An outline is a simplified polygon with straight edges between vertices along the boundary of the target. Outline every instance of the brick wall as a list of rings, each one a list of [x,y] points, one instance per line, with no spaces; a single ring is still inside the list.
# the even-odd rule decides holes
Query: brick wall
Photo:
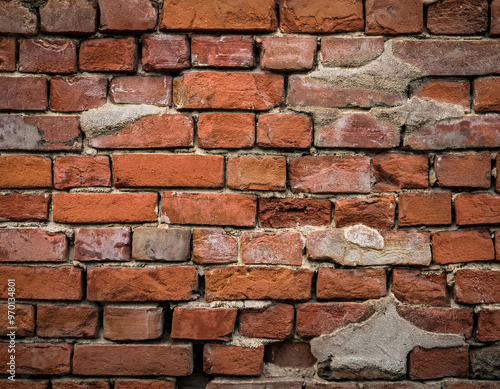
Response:
[[[500,388],[500,182],[497,178],[500,161],[500,0],[43,0],[39,1],[1,0],[0,5],[0,219],[0,388],[105,389],[228,388],[253,389],[485,389]],[[15,280],[16,382],[8,382],[9,338],[8,303],[10,279]]]

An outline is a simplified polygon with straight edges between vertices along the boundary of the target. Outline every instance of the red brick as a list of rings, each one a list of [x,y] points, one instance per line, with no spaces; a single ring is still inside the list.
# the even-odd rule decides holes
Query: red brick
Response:
[[[391,153],[377,155],[372,159],[373,173],[377,182],[374,187],[374,190],[379,192],[398,191],[401,189],[416,189],[428,187],[428,172],[429,166],[428,157],[424,155],[410,155]]]
[[[494,342],[500,340],[500,310],[493,310],[483,309],[479,311],[478,318],[478,328],[476,336],[476,340],[480,342]]]
[[[306,33],[327,33],[357,31],[363,30],[364,25],[363,10],[363,5],[361,0],[321,0],[312,2],[305,0],[284,0],[280,5],[280,29],[285,32]]]
[[[87,133],[88,142],[91,147],[100,148],[126,149],[147,148],[163,148],[186,147],[193,145],[194,123],[191,116],[180,114],[163,114],[161,115],[148,115],[120,129],[114,129],[108,132]]]
[[[180,345],[158,344],[137,345],[125,344],[120,345],[98,344],[77,344],[74,349],[72,374],[91,376],[101,375],[110,376],[160,376],[164,375],[171,376],[186,376],[192,374],[192,345]]]
[[[255,139],[255,118],[253,114],[248,113],[201,113],[198,118],[198,146],[203,149],[224,148],[249,148],[253,147]]]
[[[16,41],[14,38],[0,37],[0,71],[16,71]]]
[[[91,306],[59,306],[37,305],[37,335],[40,337],[73,337],[96,338],[99,330],[98,319],[99,314],[97,307]]]
[[[142,380],[138,381],[132,380],[116,380],[114,388],[117,389],[175,389],[176,384],[175,381],[171,381],[163,380],[159,381],[147,380]]]
[[[324,334],[329,333],[337,329],[345,326],[351,323],[355,323],[363,321],[370,317],[373,313],[373,308],[366,304],[356,303],[309,303],[297,305],[296,324],[296,329],[297,333],[300,337],[307,338],[315,337]]]
[[[0,149],[9,150],[32,150],[41,151],[48,150],[52,151],[61,150],[81,150],[82,146],[82,142],[81,135],[79,130],[78,117],[74,116],[32,116],[10,115],[0,115],[0,132],[7,135],[4,137],[0,137]]]
[[[457,377],[468,377],[469,371],[469,367],[468,346],[453,348],[439,348],[427,349],[420,347],[414,348],[409,354],[409,375],[411,379],[418,380],[437,379],[450,376]]]
[[[238,254],[238,246],[237,239],[221,230],[215,229],[193,229],[193,244],[192,259],[194,263],[201,264],[213,264],[232,263],[237,262]]]
[[[100,26],[99,30],[102,32],[111,33],[115,32],[119,33],[142,32],[155,30],[158,13],[157,3],[147,0],[99,0],[100,18]]]
[[[224,158],[220,156],[196,155],[139,154],[138,154],[115,154],[113,157],[113,175],[117,187],[188,187],[219,188],[224,185]]]
[[[110,162],[108,156],[97,156],[93,157],[77,156],[57,157],[54,164],[54,184],[56,189],[63,190],[75,187],[95,187],[104,186],[109,187],[111,184]]]
[[[456,196],[455,201],[456,225],[469,225],[492,224],[500,223],[500,197],[492,196],[486,193],[481,194],[460,194]]]
[[[0,101],[0,110],[6,110],[21,111],[28,110],[43,111],[48,108],[48,101],[47,97],[48,93],[47,82],[44,77],[0,77],[0,90],[2,90],[3,97]]]
[[[495,245],[496,259],[499,260],[500,260],[500,232],[496,231],[495,234]]]
[[[495,252],[492,240],[488,230],[478,230],[474,231],[444,231],[432,233],[433,261],[437,264],[443,264],[478,261],[487,261],[495,259]]]
[[[3,34],[7,33],[28,35],[37,33],[37,15],[29,9],[27,4],[24,4],[20,1],[15,0],[13,1],[3,1],[0,4],[0,33]]]
[[[38,228],[8,229],[0,229],[0,262],[62,262],[66,261],[68,252],[68,247],[65,233],[48,233]]]
[[[263,309],[247,309],[242,311],[239,318],[239,328],[241,335],[247,337],[264,338],[285,339],[292,336],[295,310],[293,305],[279,303]]]
[[[184,308],[178,307],[174,309],[173,316],[171,338],[176,339],[203,340],[215,340],[226,341],[232,338],[233,329],[236,321],[237,309],[207,308]]]
[[[71,356],[74,345],[61,343],[57,344],[38,343],[32,344],[16,344],[15,355],[15,367],[16,375],[20,374],[35,375],[47,375],[56,376],[69,374],[71,370]],[[3,343],[0,347],[0,359],[6,362],[9,358],[8,347],[8,343]]]
[[[134,38],[125,38],[121,39],[107,38],[82,41],[81,46],[80,45],[79,66],[81,71],[98,72],[135,72],[137,69],[138,51],[137,44]]]
[[[430,40],[403,40],[395,41],[392,46],[394,55],[398,58],[418,68],[429,76],[453,76],[484,75],[500,72],[500,42],[492,40],[486,40],[482,41],[476,40]],[[463,58],[469,58],[467,62],[463,62]]]
[[[157,193],[55,193],[53,196],[53,220],[57,222],[68,223],[118,223],[147,222],[157,221],[157,212],[155,211],[157,204]]]
[[[491,148],[500,146],[500,139],[498,139],[498,127],[500,122],[500,118],[495,115],[477,115],[438,124],[421,128],[409,134],[407,133],[404,140],[404,146],[408,147],[415,150],[432,150],[455,149],[478,148]]]
[[[378,229],[391,229],[394,225],[394,221],[396,205],[394,196],[383,196],[366,199],[346,199],[338,200],[335,204],[335,210],[334,214],[336,227],[341,227],[358,224],[363,224]]]
[[[358,389],[358,385],[353,382],[334,382],[328,383],[323,381],[319,382],[311,381],[306,383],[306,389]],[[371,382],[367,381],[363,384],[364,388],[368,389],[421,389],[421,388],[410,386],[412,387],[402,386],[401,382],[396,383],[397,386],[385,386],[383,383],[382,386],[372,386]],[[373,385],[378,385],[377,383]],[[390,383],[386,385],[391,385]],[[436,387],[432,389],[437,389]]]
[[[218,268],[205,271],[205,281],[206,285],[205,296],[205,301],[224,300],[252,300],[269,299],[292,300],[305,300],[310,299],[312,278],[313,273],[309,270],[305,269],[294,270],[286,268],[270,267],[255,267],[237,266],[239,267]]]
[[[276,30],[278,22],[275,10],[275,4],[274,0],[244,0],[236,2],[229,0],[168,0],[164,3],[159,26],[160,30],[205,31],[241,31],[270,32]]]
[[[302,241],[300,233],[296,232],[283,232],[276,234],[268,234],[264,232],[248,231],[242,232],[240,247],[240,253],[242,262],[246,264],[260,264],[295,265],[301,266],[302,262]]]
[[[329,200],[315,199],[311,199],[271,198],[267,199],[261,198],[259,201],[259,207],[258,216],[260,227],[285,228],[294,227],[298,225],[311,225],[315,226],[328,225],[331,223],[332,213],[332,204]]]
[[[412,89],[412,95],[423,99],[427,99],[441,102],[454,104],[462,106],[466,110],[468,110],[470,106],[470,85],[469,81],[458,81],[442,79],[443,80],[427,80]]]
[[[161,221],[166,223],[181,224],[210,225],[226,225],[246,227],[251,227],[255,225],[256,210],[257,204],[254,196],[244,194],[222,193],[184,193],[164,192],[162,198],[162,206]]]
[[[252,348],[248,348],[236,346],[205,344],[203,351],[203,366],[204,372],[208,374],[221,375],[254,376],[261,376],[263,368],[264,347]]]
[[[87,298],[91,301],[139,302],[148,301],[180,301],[191,300],[195,298],[193,295],[197,288],[197,276],[195,267],[179,266],[172,267],[150,268],[113,268],[99,267],[89,269],[87,273]]]
[[[16,299],[55,300],[79,300],[82,298],[81,285],[81,270],[75,267],[69,266],[65,266],[56,268],[46,267],[3,266],[2,274],[0,274],[0,294],[1,298],[7,298],[7,279],[16,279]]]
[[[143,39],[142,60],[143,69],[147,71],[174,70],[178,70],[185,69],[190,67],[190,51],[188,38],[184,36],[151,36]]]
[[[172,103],[172,76],[149,77],[131,76],[126,77],[114,77],[110,86],[110,101],[114,103],[141,104],[151,104],[163,106],[170,106]]]
[[[490,5],[490,35],[493,36],[499,36],[500,34],[500,1],[498,0],[493,0]]]
[[[26,39],[21,39],[19,45],[19,71],[30,73],[75,73],[77,69],[76,65],[77,59],[75,42],[71,40]]]
[[[487,77],[483,78],[477,79],[474,82],[474,110],[477,112],[486,112],[491,111],[496,112],[500,112],[500,77]]]
[[[218,381],[214,380],[210,381],[206,387],[206,389],[253,389],[257,388],[258,389],[262,388],[269,389],[302,389],[304,384],[303,378],[298,379],[296,378],[277,378],[273,379],[259,379],[257,382],[253,381],[225,381]]]
[[[51,196],[48,194],[34,194],[11,193],[4,195],[0,195],[0,221],[44,221],[48,220],[49,212],[49,203]]]
[[[421,0],[366,0],[366,26],[365,31],[367,34],[378,35],[382,34],[387,35],[410,34],[421,33],[423,29],[423,6]]]
[[[123,227],[121,228],[79,228],[75,230],[74,253],[74,260],[83,261],[99,261],[103,260],[118,261],[126,261],[130,260],[131,245],[130,228]]]
[[[50,81],[50,110],[57,112],[65,112],[84,111],[90,109],[97,108],[105,104],[107,100],[107,79],[103,77],[53,77]]]
[[[312,121],[310,117],[304,115],[292,114],[266,114],[259,116],[257,128],[257,143],[259,147],[282,148],[310,148],[312,140]]]
[[[439,333],[445,333],[462,334],[467,338],[471,338],[473,323],[473,311],[464,309],[425,308],[421,307],[399,306],[397,309],[400,316],[409,321],[416,326],[427,331]]]
[[[451,194],[447,192],[435,192],[411,193],[401,193],[399,196],[399,213],[398,220],[399,226],[430,225],[446,225],[452,223]]]
[[[363,87],[357,87],[353,82],[353,86],[340,86],[334,83],[330,83],[304,75],[290,75],[288,86],[288,102],[291,106],[306,107],[312,106],[327,107],[355,107],[368,108],[379,105],[388,106],[400,105],[407,101],[406,95],[400,92],[395,91],[389,92]]]
[[[399,128],[388,122],[378,120],[369,114],[363,113],[348,114],[337,120],[323,126],[318,126],[315,138],[315,145],[318,147],[330,147],[382,149],[392,148],[398,146],[400,142],[400,132]]]
[[[370,190],[370,158],[362,156],[346,156],[342,157],[332,156],[322,156],[314,157],[306,156],[308,157],[292,158],[289,163],[289,179],[292,192],[297,193],[303,192],[308,193],[368,193]]]
[[[229,157],[227,164],[227,186],[232,189],[241,190],[267,190],[282,191],[286,190],[286,157],[246,156],[239,157]]]
[[[0,156],[0,188],[50,188],[52,185],[52,173],[51,171],[52,163],[50,159],[45,157],[37,156],[9,155]]]
[[[159,307],[123,307],[105,306],[104,311],[103,326],[104,330],[103,335],[105,339],[116,341],[129,340],[136,341],[158,339],[163,335],[163,308]]]
[[[16,333],[16,337],[29,337],[34,335],[35,331],[35,307],[32,305],[19,304],[17,303],[15,307],[15,319]],[[7,327],[10,327],[8,317],[8,304],[0,304],[0,336],[5,337],[10,331]]]
[[[265,361],[272,364],[282,367],[297,368],[304,368],[313,367],[316,362],[316,358],[312,355],[310,343],[304,342],[298,342],[287,341],[283,342],[273,343],[267,345],[265,349]]]
[[[56,380],[52,380],[52,389],[110,389],[110,382],[106,380],[73,380],[69,381],[66,379],[61,379],[60,381]]]
[[[387,286],[385,270],[373,270],[339,269],[319,268],[316,289],[316,294],[318,299],[329,300],[348,300],[371,299],[377,299],[386,295],[386,290]]]
[[[0,389],[23,389],[27,388],[34,389],[49,389],[49,381],[47,381],[20,379],[16,378],[16,381],[7,381],[7,379],[3,380],[0,384]]]
[[[471,269],[462,269],[457,271],[455,278],[455,283],[454,294],[457,302],[467,304],[492,304],[500,302],[500,272],[496,271],[492,271]]]
[[[381,37],[330,37],[321,38],[321,52],[323,65],[327,67],[355,67],[363,65],[379,57],[384,52],[384,39]]]
[[[420,270],[393,269],[393,281],[392,290],[395,296],[400,300],[410,304],[417,304],[439,306],[450,306],[450,299],[447,293],[446,275],[444,272],[423,274]]]
[[[442,187],[457,188],[489,188],[491,181],[491,159],[489,154],[472,154],[470,155],[450,155],[436,156],[434,162],[434,166],[437,177],[437,185]]]
[[[496,389],[500,388],[500,382],[490,381],[465,380],[454,380],[452,381],[448,381],[444,382],[443,389]]]
[[[177,109],[234,109],[264,111],[277,106],[283,102],[284,96],[284,80],[282,75],[257,73],[232,73],[210,72],[197,72],[193,73],[187,73],[180,77],[174,79],[174,103]]]
[[[95,32],[97,25],[97,2],[94,0],[49,0],[39,8],[40,15],[41,27],[41,32],[72,35],[89,35]]]
[[[261,69],[267,70],[284,71],[302,71],[312,69],[315,57],[317,42],[315,37],[302,37],[285,36],[281,37],[263,37],[258,41],[260,48],[260,63]]]
[[[255,67],[254,46],[253,36],[227,35],[217,36],[193,35],[191,38],[191,53],[193,66],[198,67],[238,68],[251,68]]]
[[[430,4],[427,9],[427,29],[432,34],[455,35],[464,35],[481,34],[485,32],[488,26],[488,9],[489,5],[487,0],[445,0],[439,3]]]

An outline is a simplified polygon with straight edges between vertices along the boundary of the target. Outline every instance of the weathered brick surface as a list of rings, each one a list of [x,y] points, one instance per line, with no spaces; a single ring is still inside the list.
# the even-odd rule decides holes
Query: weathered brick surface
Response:
[[[50,82],[51,94],[50,96],[51,100],[50,105],[52,111],[61,112],[73,112],[86,110],[100,107],[106,103],[107,87],[107,82],[106,78],[100,77],[79,77],[65,78],[53,77]]]
[[[199,115],[198,122],[198,146],[204,149],[212,149],[223,148],[230,149],[249,148],[253,147],[255,140],[255,118],[253,114],[239,113],[204,113]]]
[[[179,109],[232,109],[265,111],[277,106],[284,100],[284,83],[283,76],[275,74],[251,73],[236,73],[200,72],[198,73],[188,73],[174,80],[174,105]]]
[[[158,37],[152,36],[144,39],[143,43],[142,62],[143,70],[152,71],[179,70],[190,67],[189,42],[186,36],[166,36]]]
[[[49,0],[39,8],[40,15],[40,23],[41,31],[56,34],[89,35],[96,31],[97,23],[97,10],[98,6],[97,1],[87,0]]]
[[[295,310],[292,305],[286,304],[276,304],[263,310],[251,309],[245,310],[240,314],[239,323],[240,321],[239,329],[241,334],[248,337],[286,339],[292,335]]]
[[[115,38],[105,38],[101,39],[94,39],[85,41],[80,45],[79,62],[80,70],[92,72],[133,72],[137,70],[138,51],[135,39],[131,38],[113,39]]]
[[[254,41],[251,36],[231,35],[213,36],[197,35],[193,35],[191,39],[191,58],[193,66],[200,67],[233,68],[251,68],[255,66],[254,45]]]
[[[68,253],[68,246],[66,236],[62,233],[48,233],[40,229],[0,229],[0,262],[62,262],[66,261]]]
[[[258,376],[262,373],[263,365],[264,347],[254,348],[247,348],[235,346],[213,345],[208,344],[204,346],[203,355],[203,365],[205,373],[210,374],[228,375],[249,376]]]
[[[14,192],[6,195],[0,195],[0,221],[44,221],[48,220],[49,212],[49,204],[51,196],[47,194],[32,195]]]
[[[160,301],[166,300],[177,301],[190,300],[194,299],[193,293],[197,290],[197,281],[195,268],[184,266],[174,267],[152,268],[139,269],[129,268],[104,268],[98,267],[89,269],[87,288],[88,299],[92,301]],[[113,281],[109,282],[111,278]]]
[[[43,305],[37,305],[37,335],[41,337],[73,337],[96,338],[98,334],[98,309],[94,306],[82,306],[66,307]]]
[[[74,245],[74,259],[81,261],[129,261],[131,248],[130,249],[131,236],[129,228],[124,227],[122,228],[79,228],[75,230]]]
[[[280,3],[280,27],[284,32],[293,33],[328,33],[358,31],[363,29],[363,3],[359,0],[324,0],[312,2],[305,0],[286,0]]]
[[[188,389],[499,389],[500,219],[500,0],[0,0],[0,360],[4,367],[0,389]],[[11,356],[12,326],[16,327],[16,381],[10,382],[5,367]]]
[[[103,335],[105,339],[116,341],[141,341],[159,339],[163,334],[163,309],[159,307],[142,307],[130,308],[111,306],[106,306],[103,315]]]
[[[173,313],[171,337],[175,339],[208,340],[227,340],[231,339],[234,326],[236,321],[237,309],[195,309],[175,308]]]
[[[166,344],[158,345],[153,344],[145,345],[132,345],[128,344],[122,345],[102,345],[80,344],[75,346],[73,357],[73,373],[88,376],[96,375],[125,376],[148,376],[152,375],[183,376],[189,375],[192,371],[192,350],[191,346],[185,345],[170,345]]]
[[[74,41],[70,40],[25,39],[21,39],[19,45],[19,71],[29,73],[76,73],[76,63],[77,58],[76,53],[76,45]]]
[[[311,146],[312,136],[312,122],[310,118],[303,115],[267,114],[259,116],[257,128],[257,144],[262,147],[277,148],[307,148]]]
[[[111,102],[115,103],[134,104],[151,104],[165,106],[170,106],[172,102],[172,77],[168,76],[152,77],[146,77],[130,76],[128,77],[116,77],[111,81],[109,92]]]

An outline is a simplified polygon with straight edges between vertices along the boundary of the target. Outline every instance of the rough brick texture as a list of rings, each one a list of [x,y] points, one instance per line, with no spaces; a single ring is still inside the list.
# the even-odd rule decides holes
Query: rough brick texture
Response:
[[[82,389],[500,389],[500,135],[500,0],[0,0],[0,362],[3,367],[0,388]],[[16,381],[9,382],[6,365],[15,355]],[[14,337],[15,328],[16,354],[8,351]]]

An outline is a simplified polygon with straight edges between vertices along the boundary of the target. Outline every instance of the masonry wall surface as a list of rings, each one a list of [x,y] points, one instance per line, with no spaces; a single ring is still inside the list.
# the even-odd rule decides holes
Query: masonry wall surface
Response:
[[[228,389],[473,389],[500,388],[500,153],[500,0],[0,0],[0,365],[0,388],[105,389]]]

